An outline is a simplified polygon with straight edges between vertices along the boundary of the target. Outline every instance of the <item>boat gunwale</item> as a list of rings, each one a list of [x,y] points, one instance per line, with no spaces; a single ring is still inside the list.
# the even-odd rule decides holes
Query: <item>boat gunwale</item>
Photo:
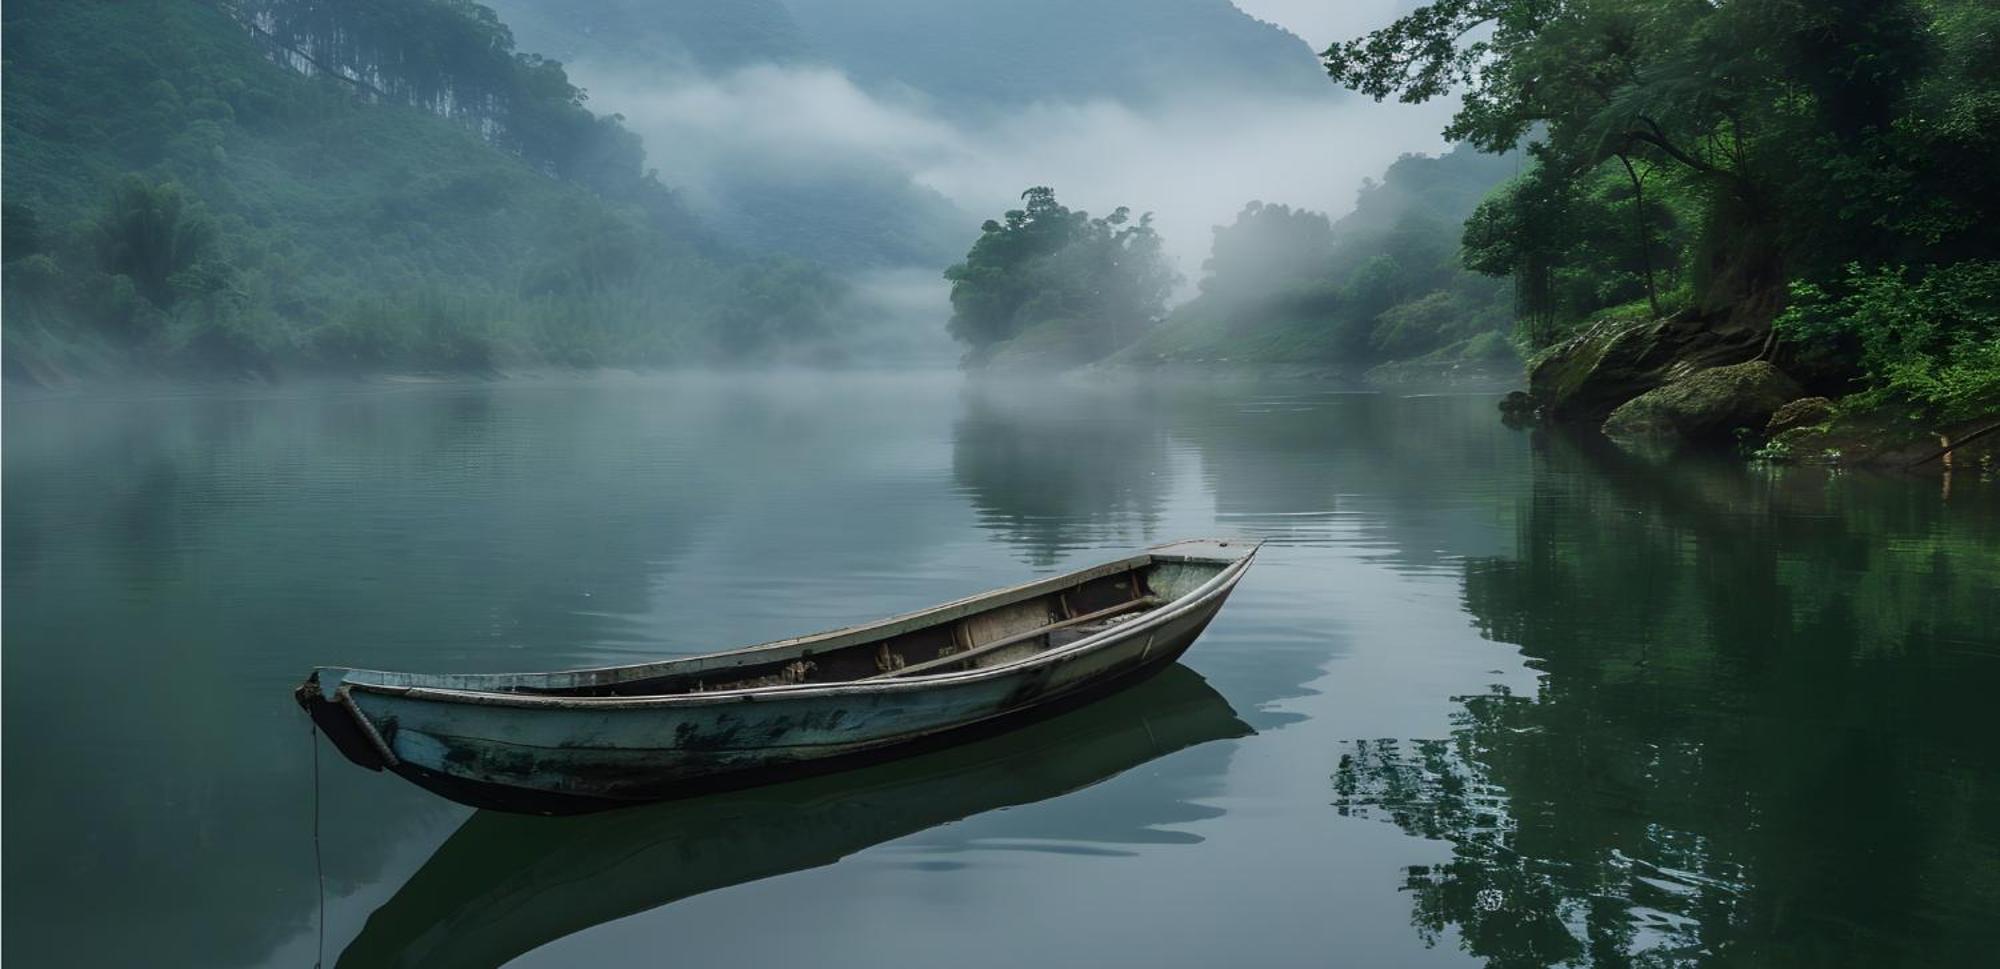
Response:
[[[337,689],[446,704],[582,710],[604,710],[666,706],[696,706],[899,692],[965,684],[1014,674],[1084,653],[1156,628],[1228,594],[1245,573],[1263,542],[1245,539],[1246,552],[1231,559],[1146,552],[1077,571],[983,593],[883,620],[780,641],[634,667],[607,667],[602,670],[654,668],[713,657],[803,645],[848,634],[872,632],[983,600],[996,599],[995,607],[1008,605],[1055,588],[1156,562],[1221,563],[1217,574],[1183,595],[1149,611],[1134,621],[1115,625],[1066,644],[1041,651],[1010,662],[966,670],[907,678],[774,685],[707,692],[628,696],[574,696],[529,694],[407,684],[381,684],[347,679],[347,674],[374,671],[326,669],[344,674]],[[863,636],[836,649],[868,642]],[[535,674],[495,674],[499,676],[529,676]],[[418,674],[390,674],[415,678]]]

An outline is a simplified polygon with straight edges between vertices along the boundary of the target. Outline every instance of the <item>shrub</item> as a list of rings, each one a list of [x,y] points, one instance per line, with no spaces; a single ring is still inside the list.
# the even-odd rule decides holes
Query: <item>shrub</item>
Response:
[[[1853,401],[1863,406],[1899,404],[1917,407],[1921,415],[1949,421],[1978,417],[2000,409],[2000,261],[1972,261],[1931,268],[1913,282],[1909,267],[1893,266],[1870,269],[1850,264],[1843,280],[1831,290],[1809,282],[1792,284],[1790,306],[1774,323],[1782,336],[1809,344],[1828,345],[1847,341],[1860,348],[1860,366],[1871,387]]]

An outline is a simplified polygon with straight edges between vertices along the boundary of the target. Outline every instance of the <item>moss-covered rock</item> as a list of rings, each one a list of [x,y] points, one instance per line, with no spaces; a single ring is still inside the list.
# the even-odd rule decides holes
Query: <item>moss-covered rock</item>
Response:
[[[1772,414],[1764,429],[1765,436],[1773,436],[1794,428],[1823,424],[1833,417],[1834,405],[1830,398],[1815,396],[1801,398],[1788,402]]]
[[[1741,429],[1761,430],[1779,408],[1802,396],[1802,389],[1792,378],[1765,361],[1755,360],[1744,363],[1698,370],[1638,396],[1614,409],[1603,425],[1604,432],[1615,439],[1671,439],[1691,443],[1726,443],[1734,440]]]
[[[1544,414],[1555,421],[1600,422],[1621,405],[1668,382],[1705,369],[1739,363],[1758,355],[1768,332],[1750,326],[1719,325],[1715,322],[1683,314],[1656,320],[1606,318],[1574,337],[1551,348],[1530,365],[1529,392],[1537,399]]]

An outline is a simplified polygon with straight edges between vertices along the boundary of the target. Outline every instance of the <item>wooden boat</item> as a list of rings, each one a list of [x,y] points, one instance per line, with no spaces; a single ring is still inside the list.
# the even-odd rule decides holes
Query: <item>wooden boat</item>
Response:
[[[542,814],[577,813],[771,782],[960,740],[1071,706],[1135,681],[1172,663],[1211,621],[1250,564],[1258,544],[1233,540],[1192,540],[1156,547],[1123,559],[869,624],[723,652],[631,666],[537,674],[411,674],[331,668],[315,669],[294,696],[346,758],[372,770],[386,769],[445,797],[477,807]]]

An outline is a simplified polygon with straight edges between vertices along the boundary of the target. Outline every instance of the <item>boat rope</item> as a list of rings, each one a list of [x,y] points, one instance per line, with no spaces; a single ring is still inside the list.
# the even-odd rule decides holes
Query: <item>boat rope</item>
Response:
[[[314,969],[321,969],[324,959],[326,921],[325,916],[325,891],[320,832],[320,775],[317,724],[308,716],[309,740],[312,750],[312,795],[311,799],[312,817],[311,823],[313,852],[318,903],[316,959]]]

